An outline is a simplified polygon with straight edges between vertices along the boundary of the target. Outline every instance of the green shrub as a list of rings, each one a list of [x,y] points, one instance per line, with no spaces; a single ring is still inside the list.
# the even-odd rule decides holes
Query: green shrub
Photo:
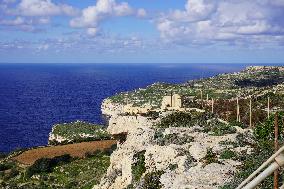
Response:
[[[244,132],[246,133],[241,133],[237,134],[236,139],[237,146],[234,147],[243,147],[249,145],[254,145],[255,141],[253,140],[255,139],[254,136],[251,135],[250,132]]]
[[[235,127],[232,127],[235,125],[230,124],[226,124],[222,122],[215,118],[209,120],[208,121],[204,121],[203,125],[202,125],[204,129],[203,131],[207,133],[210,132],[213,134],[211,135],[220,136],[227,134],[232,134],[237,132],[235,131],[237,131]]]
[[[161,175],[165,173],[162,171],[154,171],[156,172],[151,172],[146,174],[144,178],[144,180],[142,186],[143,189],[158,189],[162,188],[162,183],[161,185],[160,179]]]
[[[239,155],[239,159],[242,163],[240,170],[235,176],[233,180],[229,183],[228,183],[223,187],[224,189],[235,188],[253,172],[274,153],[274,116],[271,116],[270,118],[262,123],[258,124],[254,129],[254,134],[255,144],[253,144],[254,149],[252,154],[247,154]],[[283,112],[281,112],[278,117],[279,123],[279,133],[280,137],[279,138],[280,146],[283,145]],[[259,188],[266,189],[273,188],[273,176],[270,176],[264,180],[259,186]],[[248,137],[243,134],[239,134],[237,137],[238,145],[242,144],[243,145],[247,145],[250,143],[247,140]],[[278,181],[283,182],[283,178],[281,176]],[[280,175],[284,174],[281,170]]]
[[[14,162],[12,162],[8,161],[7,163],[7,161],[5,162],[0,163],[0,171],[4,171],[10,169],[11,169],[16,166]]]
[[[255,140],[254,140],[255,138],[249,133],[251,132],[247,132],[243,133],[238,133],[236,137],[236,141],[230,141],[228,140],[224,141],[220,141],[219,144],[222,145],[226,146],[230,145],[234,147],[243,147],[248,145],[253,146],[255,145]]]
[[[169,166],[169,170],[173,171],[178,168],[178,165],[176,164],[170,164]]]
[[[263,123],[259,123],[254,129],[254,136],[255,136],[257,140],[274,140],[274,121],[275,115],[271,116]],[[283,123],[284,113],[282,112],[281,111],[278,115],[279,134],[279,139],[283,140],[284,138],[284,129]]]
[[[233,188],[229,185],[225,185],[217,188],[220,189],[235,189]]]
[[[156,120],[158,117],[159,119],[160,113],[156,111],[149,111],[148,113],[143,116],[150,117],[152,119]]]
[[[15,177],[20,173],[18,169],[17,171],[17,168],[13,167],[14,168],[10,169],[10,171],[6,174],[4,178],[5,180],[10,179]]]
[[[192,120],[192,116],[188,113],[178,112],[176,112],[162,118],[160,122],[161,123],[156,124],[156,127],[162,128],[177,127],[188,127],[192,126],[190,124]]]
[[[223,151],[220,155],[220,159],[232,159],[237,157],[237,153],[231,150],[227,149]]]
[[[235,188],[253,172],[264,162],[273,154],[273,143],[272,141],[270,142],[265,142],[265,144],[261,144],[259,145],[255,148],[253,153],[249,155],[245,154],[241,157],[240,161],[242,161],[242,165],[239,172],[235,175],[234,179],[229,183],[225,186],[228,187]],[[262,182],[259,186],[259,188],[266,189],[273,188],[273,178],[274,177],[270,176]]]
[[[197,125],[198,125],[202,126],[206,124],[206,120],[213,118],[215,116],[212,114],[207,112],[205,113],[193,111],[193,112],[188,113],[184,112],[175,112],[162,118],[160,122],[158,124],[154,125],[159,128],[179,127],[191,127]]]
[[[237,132],[235,131],[237,131],[235,127],[234,127],[229,124],[220,123],[215,125],[211,128],[211,130],[213,133],[213,135],[217,136],[221,136],[227,134],[232,134]]]
[[[246,126],[244,123],[236,121],[233,121],[229,123],[231,126],[237,126],[243,129],[247,128],[247,124]]]
[[[163,129],[157,129],[155,133],[154,138],[158,145],[163,146],[171,144],[181,145],[192,142],[194,138],[185,134],[181,136],[180,137],[177,133],[169,134],[163,134]]]
[[[35,174],[44,173],[48,173],[52,172],[54,167],[58,165],[68,163],[71,161],[72,157],[68,154],[60,156],[59,156],[52,158],[43,158],[36,160],[34,164],[27,169],[26,175],[29,177],[30,177]]]
[[[10,168],[8,167],[10,166],[5,165],[7,164],[1,163],[0,166],[0,171],[4,171]]]
[[[213,152],[212,148],[208,148],[207,151],[206,156],[202,159],[204,163],[204,165],[207,165],[213,163],[219,163],[218,159],[217,154]]]
[[[135,182],[138,182],[143,174],[146,170],[145,163],[145,151],[141,151],[141,152],[136,153],[133,158],[135,162],[132,165],[132,174]]]

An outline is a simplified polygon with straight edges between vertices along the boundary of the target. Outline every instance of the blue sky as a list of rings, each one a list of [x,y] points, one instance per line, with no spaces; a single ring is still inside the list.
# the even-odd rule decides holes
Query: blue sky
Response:
[[[170,1],[160,0],[86,0],[82,1],[74,0],[0,0],[0,62],[11,63],[15,62],[34,63],[172,63],[284,63],[284,0],[174,0]]]

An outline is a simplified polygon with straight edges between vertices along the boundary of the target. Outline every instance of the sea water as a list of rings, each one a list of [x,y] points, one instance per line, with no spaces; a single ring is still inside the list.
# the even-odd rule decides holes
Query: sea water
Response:
[[[39,64],[6,64],[0,64],[0,152],[7,152],[20,148],[24,148],[42,145],[46,145],[48,140],[48,135],[51,130],[53,125],[57,123],[71,122],[77,120],[81,120],[94,123],[102,123],[103,121],[100,108],[102,101],[106,98],[120,92],[132,90],[136,88],[142,88],[155,82],[182,83],[189,80],[212,76],[221,73],[239,71],[248,65],[232,64]]]

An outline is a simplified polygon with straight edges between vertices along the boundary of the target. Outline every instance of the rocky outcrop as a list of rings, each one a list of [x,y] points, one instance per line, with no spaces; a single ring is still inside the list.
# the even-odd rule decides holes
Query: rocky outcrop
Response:
[[[115,116],[110,117],[108,132],[112,134],[127,133],[127,140],[122,144],[118,145],[118,149],[111,155],[111,164],[108,169],[106,174],[98,185],[93,188],[103,189],[136,188],[145,187],[146,180],[142,178],[159,170],[161,174],[159,180],[162,188],[172,189],[173,188],[217,188],[222,185],[231,180],[240,163],[235,159],[222,159],[221,155],[226,149],[236,153],[241,152],[247,154],[252,150],[249,144],[233,146],[239,143],[238,135],[246,135],[246,139],[250,138],[251,132],[249,129],[243,129],[235,126],[237,132],[233,134],[228,134],[221,136],[213,136],[212,134],[204,132],[202,126],[184,127],[173,127],[167,128],[161,131],[155,127],[155,123],[159,120],[153,120],[140,116],[122,116],[111,114]],[[143,158],[145,171],[142,173],[140,181],[135,180],[135,167],[133,166],[137,160],[135,156],[143,151]],[[162,144],[158,142],[159,137],[164,137],[166,141],[168,136],[178,136],[177,139],[186,137],[192,139],[181,143],[172,142],[167,142]],[[216,156],[213,162],[207,159],[209,149]]]
[[[120,115],[122,116],[114,116],[110,117],[109,121],[109,125],[107,129],[107,130],[110,134],[114,135],[122,133],[132,133],[140,127],[148,127],[154,122],[146,117],[145,117],[137,115],[138,116],[124,116]]]
[[[57,124],[52,127],[52,130],[49,135],[48,144],[51,145],[58,145],[72,143],[76,143],[80,142],[89,141],[101,140],[110,139],[111,137],[103,126],[93,124],[81,121],[77,121],[69,123]]]
[[[102,103],[101,108],[102,114],[106,116],[111,117],[119,115],[123,113],[123,111],[124,105],[118,103],[114,103],[111,99],[105,99]]]

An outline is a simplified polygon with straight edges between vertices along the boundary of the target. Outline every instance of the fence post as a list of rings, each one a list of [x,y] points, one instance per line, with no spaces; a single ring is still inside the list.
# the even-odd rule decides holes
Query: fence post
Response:
[[[240,115],[239,102],[239,98],[237,96],[237,122],[240,122]]]
[[[214,112],[214,99],[212,97],[211,102],[211,111],[213,115]]]
[[[171,107],[173,107],[173,92],[172,90],[170,96],[171,94]]]
[[[268,97],[267,106],[268,104],[267,111],[267,115],[268,117],[267,118],[271,117],[270,116],[270,97]]]
[[[203,109],[203,90],[201,88],[201,105]]]
[[[278,119],[278,114],[276,111],[275,115],[274,124],[275,128],[275,132],[274,147],[275,152],[277,152],[279,148],[278,140],[279,136],[279,132]],[[274,189],[278,189],[279,187],[278,178],[279,180],[279,173],[278,169],[274,171]]]
[[[250,116],[249,125],[251,129],[252,127],[252,98],[250,95]]]

